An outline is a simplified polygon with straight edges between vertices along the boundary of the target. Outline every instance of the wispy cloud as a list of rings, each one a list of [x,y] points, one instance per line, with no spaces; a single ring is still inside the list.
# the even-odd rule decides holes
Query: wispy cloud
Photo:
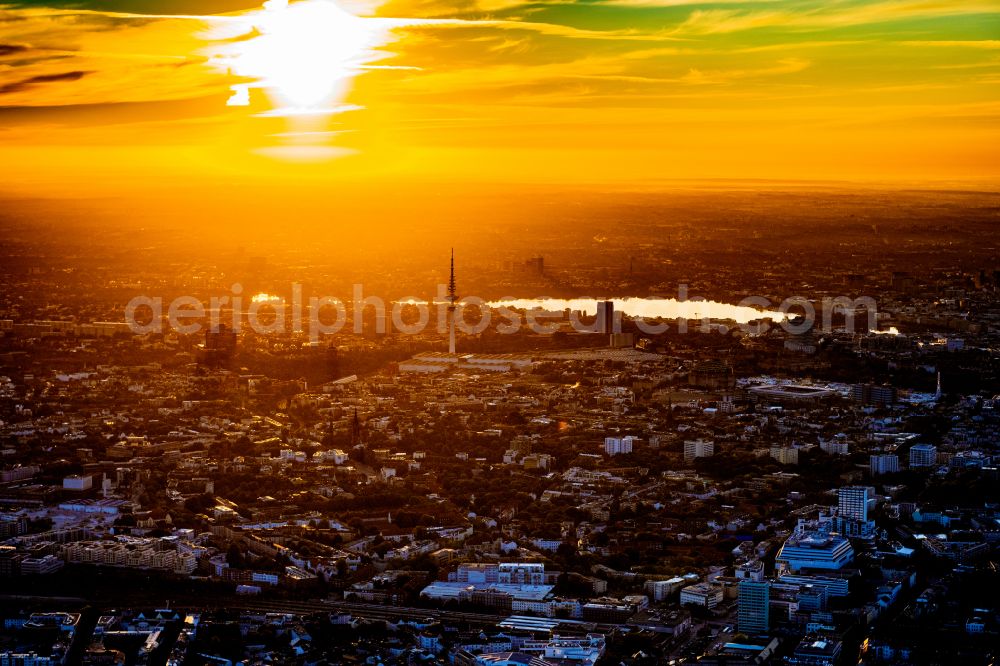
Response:
[[[640,8],[664,8],[715,5],[742,5],[746,6],[776,4],[783,0],[594,0],[593,4],[610,6]]]
[[[69,71],[60,73],[40,75],[8,83],[0,86],[0,95],[6,95],[31,89],[41,85],[62,82],[73,82],[78,81],[91,73],[84,71]]]
[[[872,25],[917,19],[932,19],[968,15],[1000,15],[1000,7],[995,3],[982,0],[888,0],[861,4],[829,3],[824,2],[811,7],[801,6],[791,9],[783,6],[762,10],[743,8],[736,9],[724,8],[696,9],[675,29],[675,33],[681,35],[704,35],[737,32],[765,28],[811,29],[829,29],[863,25]]]
[[[0,44],[0,57],[8,56],[14,54],[22,53],[28,49],[24,45],[10,44]]]
[[[906,40],[898,43],[908,46],[938,48],[955,48],[985,50],[1000,50],[1000,40]]]
[[[208,68],[197,66],[205,60],[194,53],[203,43],[195,34],[207,24],[203,18],[146,15],[88,10],[1,5],[0,14],[0,88],[5,96],[4,104],[37,107],[56,105],[91,104],[167,100],[198,97],[224,84],[207,78]],[[168,76],[162,71],[165,66],[173,69]],[[51,85],[60,82],[74,85]]]
[[[637,29],[594,30],[556,23],[486,18],[488,19],[372,19],[383,21],[392,28],[403,29],[437,28],[476,29],[488,28],[535,33],[540,35],[591,40],[612,41],[680,41],[679,37],[669,34],[667,30],[646,31]]]

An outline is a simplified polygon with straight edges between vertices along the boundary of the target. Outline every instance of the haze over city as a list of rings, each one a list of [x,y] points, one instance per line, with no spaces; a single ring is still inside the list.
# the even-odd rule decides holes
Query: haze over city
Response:
[[[0,0],[0,666],[325,664],[503,666],[827,666],[990,665],[997,662],[1000,422],[1000,96],[1000,4],[981,0]]]

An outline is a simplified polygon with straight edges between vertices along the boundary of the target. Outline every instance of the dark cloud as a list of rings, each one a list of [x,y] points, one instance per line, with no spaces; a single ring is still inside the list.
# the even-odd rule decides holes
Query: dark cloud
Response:
[[[0,126],[6,125],[57,124],[69,127],[86,127],[116,125],[127,123],[172,122],[183,120],[211,119],[226,110],[225,103],[231,93],[227,91],[223,94],[202,95],[186,99],[159,101],[70,104],[54,106],[0,106]]]
[[[27,50],[27,47],[21,45],[9,44],[0,44],[0,57],[8,56],[14,54],[21,53]]]
[[[86,76],[92,72],[85,71],[71,71],[46,75],[41,75],[32,77],[0,86],[0,95],[18,92],[40,85],[59,82],[69,82],[76,81]]]
[[[29,49],[23,52],[23,57],[15,57],[4,62],[4,65],[11,68],[11,69],[33,65],[40,63],[49,63],[64,60],[69,60],[76,56],[69,54],[56,53],[51,54]]]

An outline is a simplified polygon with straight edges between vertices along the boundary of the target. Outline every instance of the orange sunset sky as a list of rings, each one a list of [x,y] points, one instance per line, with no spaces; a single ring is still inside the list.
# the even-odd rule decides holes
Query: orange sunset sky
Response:
[[[185,183],[324,183],[363,178],[575,183],[715,178],[991,182],[1000,174],[1000,5],[996,0],[609,0],[570,1],[470,0],[308,0],[259,4],[237,0],[43,0],[0,4],[0,193],[22,195],[130,194]]]

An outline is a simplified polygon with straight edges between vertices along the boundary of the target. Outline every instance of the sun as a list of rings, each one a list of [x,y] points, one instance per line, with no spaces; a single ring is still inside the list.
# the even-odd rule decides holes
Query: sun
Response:
[[[290,3],[285,0],[268,0],[261,9],[245,15],[251,32],[231,41],[217,51],[215,63],[231,74],[253,82],[233,84],[233,95],[227,103],[232,106],[250,105],[252,90],[260,88],[266,92],[277,115],[303,115],[335,112],[348,93],[352,79],[369,63],[378,58],[376,47],[383,43],[385,30],[381,29],[378,22],[353,15],[331,0],[306,0]]]

